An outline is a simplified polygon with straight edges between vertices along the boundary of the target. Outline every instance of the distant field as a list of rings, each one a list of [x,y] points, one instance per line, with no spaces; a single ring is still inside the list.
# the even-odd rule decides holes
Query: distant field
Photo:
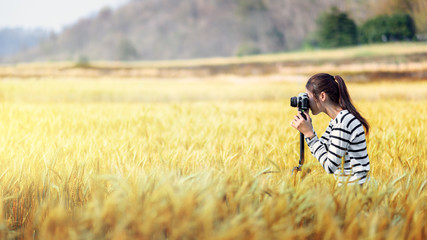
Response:
[[[306,77],[320,71],[344,75],[351,81],[408,80],[427,80],[427,43],[389,43],[391,44],[369,45],[329,50],[321,50],[303,51],[266,55],[228,58],[216,58],[172,61],[140,62],[104,62],[100,61],[80,62],[44,63],[25,63],[0,66],[0,77],[16,77],[20,78],[43,77],[84,77],[97,78],[102,77],[151,78],[188,78],[192,77],[201,78],[228,76],[260,76],[286,79],[294,79],[302,76]]]
[[[130,62],[125,63],[121,62],[116,62],[94,61],[93,64],[100,66],[115,67],[119,66],[128,67],[186,67],[204,65],[220,65],[246,63],[261,62],[289,61],[312,60],[335,60],[365,57],[392,56],[414,54],[427,53],[427,42],[411,43],[407,43],[395,43],[379,44],[365,45],[353,47],[340,48],[328,50],[314,50],[300,51],[272,54],[258,55],[239,57],[196,59],[184,60],[162,61],[152,61]],[[39,63],[19,64],[16,66],[41,67],[54,66],[59,68],[69,66],[70,62],[63,62],[61,63]]]
[[[133,79],[110,76],[102,78],[57,77],[2,78],[0,82],[0,193],[2,198],[0,210],[0,239],[14,238],[37,239],[302,239],[427,239],[427,233],[427,118],[427,81],[403,82],[349,83],[350,92],[357,106],[372,125],[368,142],[368,151],[371,162],[370,182],[362,189],[336,187],[332,176],[327,175],[315,159],[308,154],[304,171],[293,177],[290,173],[299,158],[298,133],[288,125],[297,110],[289,107],[289,98],[304,90],[304,82],[264,81],[262,77],[223,77],[201,80],[197,78],[165,79]],[[317,133],[323,133],[329,121],[325,116],[314,116],[313,120]]]

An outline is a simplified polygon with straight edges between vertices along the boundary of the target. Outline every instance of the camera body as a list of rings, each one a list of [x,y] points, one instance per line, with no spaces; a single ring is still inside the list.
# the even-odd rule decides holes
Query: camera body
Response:
[[[307,93],[301,93],[297,95],[299,96],[297,97],[291,97],[290,99],[290,103],[291,107],[297,107],[299,112],[300,111],[303,112],[308,111],[309,107],[308,97]],[[304,114],[303,115],[304,117]]]

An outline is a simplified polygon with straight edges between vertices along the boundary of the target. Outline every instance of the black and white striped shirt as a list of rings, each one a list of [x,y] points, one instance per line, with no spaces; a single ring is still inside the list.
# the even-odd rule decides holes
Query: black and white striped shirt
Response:
[[[316,158],[327,172],[331,174],[333,173],[338,180],[338,185],[346,184],[351,185],[356,183],[361,184],[365,183],[367,179],[367,174],[370,169],[370,164],[367,150],[365,134],[363,126],[357,118],[347,110],[342,110],[335,119],[330,121],[329,125],[322,137],[318,139],[317,135],[311,139],[305,138],[311,152]],[[342,166],[342,158],[344,155],[344,166]]]

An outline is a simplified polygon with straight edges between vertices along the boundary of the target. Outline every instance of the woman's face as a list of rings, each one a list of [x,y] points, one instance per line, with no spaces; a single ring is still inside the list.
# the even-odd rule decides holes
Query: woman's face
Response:
[[[321,110],[323,109],[322,105],[319,100],[314,97],[314,94],[310,91],[306,89],[306,92],[309,98],[309,108],[311,109],[311,113],[314,115],[316,115],[323,111]]]

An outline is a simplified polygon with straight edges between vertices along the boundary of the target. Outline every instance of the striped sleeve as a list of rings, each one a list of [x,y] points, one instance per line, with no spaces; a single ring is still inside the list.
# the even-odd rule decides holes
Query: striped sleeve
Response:
[[[331,123],[330,123],[326,130],[325,131],[325,132],[320,139],[321,142],[323,143],[327,143],[329,140],[330,135],[332,127],[331,129]]]
[[[330,139],[329,144],[329,148],[327,143],[320,141],[317,136],[314,137],[310,140],[306,140],[311,152],[319,162],[325,170],[326,172],[331,174],[335,172],[337,168],[341,165],[341,158],[347,151],[349,144],[350,133],[344,125],[339,123],[332,128],[329,137]]]

